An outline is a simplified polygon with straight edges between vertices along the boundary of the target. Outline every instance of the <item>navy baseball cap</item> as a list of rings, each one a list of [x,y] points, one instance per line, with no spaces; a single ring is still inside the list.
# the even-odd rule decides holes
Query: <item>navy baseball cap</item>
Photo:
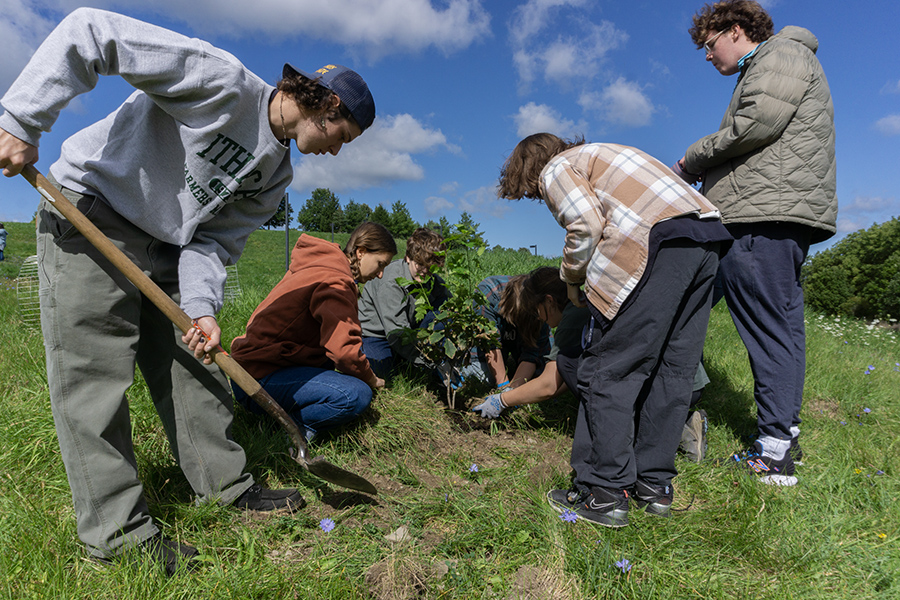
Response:
[[[286,62],[283,69],[283,76],[299,74],[317,82],[334,92],[348,109],[363,132],[371,125],[375,117],[375,107],[373,98],[365,82],[359,74],[345,66],[328,64],[312,73],[308,73],[294,67]]]

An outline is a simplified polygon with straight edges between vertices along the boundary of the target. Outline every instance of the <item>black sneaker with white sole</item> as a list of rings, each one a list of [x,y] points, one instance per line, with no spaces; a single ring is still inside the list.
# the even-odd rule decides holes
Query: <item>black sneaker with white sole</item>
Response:
[[[803,452],[800,446],[799,439],[799,433],[796,437],[792,437],[789,452],[795,466],[802,466]]]
[[[632,498],[640,508],[644,508],[648,514],[664,517],[669,517],[674,495],[672,485],[662,486],[655,486],[638,479],[633,490]]]
[[[627,490],[622,490],[594,487],[590,493],[573,490],[552,490],[547,494],[548,500],[553,507],[561,513],[566,510],[574,512],[578,518],[592,523],[614,528],[625,527],[628,523],[628,510],[629,496]]]
[[[799,481],[795,475],[795,467],[790,451],[786,451],[783,457],[779,459],[763,455],[763,448],[757,440],[751,448],[739,454],[732,455],[731,460],[735,463],[741,464],[752,474],[758,477],[759,481],[767,485],[794,486]]]

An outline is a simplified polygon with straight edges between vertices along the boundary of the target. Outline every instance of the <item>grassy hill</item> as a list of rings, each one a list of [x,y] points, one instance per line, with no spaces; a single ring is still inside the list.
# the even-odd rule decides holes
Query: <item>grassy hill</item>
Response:
[[[339,434],[317,438],[310,450],[373,481],[380,493],[371,497],[332,487],[311,476],[289,458],[284,434],[265,420],[238,409],[233,433],[247,451],[251,472],[269,486],[299,486],[309,505],[294,515],[254,515],[219,506],[198,506],[172,457],[145,385],[139,380],[129,391],[137,459],[151,511],[170,536],[198,546],[205,560],[201,572],[170,579],[138,562],[104,567],[87,560],[76,538],[73,508],[50,414],[41,333],[24,326],[17,313],[14,287],[8,278],[0,289],[0,569],[0,598],[235,598],[555,598],[755,598],[900,598],[900,342],[895,332],[857,322],[808,315],[808,367],[802,429],[804,464],[798,468],[798,487],[769,488],[730,467],[677,460],[675,515],[665,521],[633,510],[628,528],[613,530],[563,522],[543,498],[548,488],[566,486],[575,407],[570,396],[509,412],[493,423],[467,412],[447,411],[427,376],[401,376],[379,395],[365,418]],[[713,310],[705,353],[711,380],[701,404],[710,415],[709,456],[723,457],[745,446],[756,425],[751,376],[745,352],[723,303]],[[228,339],[240,333],[255,305],[284,272],[284,232],[254,232],[238,267],[244,294],[226,305],[220,319]],[[488,252],[484,274],[523,272],[546,262],[517,251]],[[17,224],[12,224],[9,250],[13,257],[31,253]],[[327,517],[337,524],[329,533],[318,526]],[[633,566],[626,573],[615,564],[625,558]],[[1,262],[0,278],[15,276]]]

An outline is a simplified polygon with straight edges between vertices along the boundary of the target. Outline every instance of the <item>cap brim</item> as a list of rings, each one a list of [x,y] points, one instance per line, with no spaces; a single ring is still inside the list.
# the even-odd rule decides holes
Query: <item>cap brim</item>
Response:
[[[312,74],[308,73],[293,66],[289,63],[285,63],[283,68],[283,72],[282,76],[285,77],[298,74],[311,80],[315,80],[320,79],[320,76],[316,76]],[[323,83],[326,87],[330,87]],[[319,83],[322,83],[320,80]]]

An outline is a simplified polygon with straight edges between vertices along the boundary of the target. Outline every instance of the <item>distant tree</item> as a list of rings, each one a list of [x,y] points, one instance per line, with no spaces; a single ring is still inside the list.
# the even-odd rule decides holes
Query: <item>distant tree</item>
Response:
[[[812,256],[804,263],[801,277],[807,304],[811,309],[822,312],[866,318],[895,318],[900,316],[900,219],[896,218],[850,234],[829,248]]]
[[[351,232],[362,223],[370,220],[373,212],[371,208],[366,203],[357,203],[351,199],[344,208],[343,213],[344,218],[342,224],[341,231],[346,232]]]
[[[312,192],[311,198],[307,199],[305,205],[298,213],[297,219],[300,228],[306,231],[331,231],[332,223],[338,228],[343,219],[343,214],[338,197],[326,188],[318,188]]]
[[[446,217],[442,216],[437,222],[431,219],[422,226],[440,234],[445,237],[451,234],[451,226]]]
[[[404,239],[410,236],[419,225],[412,219],[411,215],[404,202],[398,200],[392,204],[390,217],[391,221],[390,231],[394,237]]]
[[[471,232],[471,243],[482,246],[487,246],[483,236],[483,232],[479,231],[480,224],[475,222],[470,214],[464,211],[460,216],[459,222],[454,227],[454,232],[463,230]]]
[[[390,213],[385,209],[383,205],[379,204],[372,212],[370,219],[373,222],[378,223],[386,227],[390,231],[392,231],[392,221]]]
[[[285,226],[285,221],[286,197],[283,197],[276,212],[263,226],[270,230],[272,227],[281,228]],[[293,207],[289,205],[287,218],[290,223],[294,211]]]

